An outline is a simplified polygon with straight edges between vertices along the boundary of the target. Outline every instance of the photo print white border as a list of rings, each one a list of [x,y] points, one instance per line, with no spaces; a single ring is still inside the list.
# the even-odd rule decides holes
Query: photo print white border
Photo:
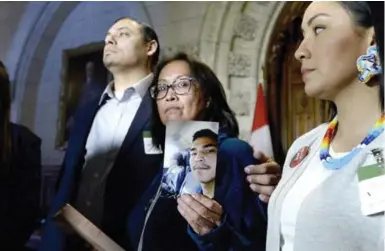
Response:
[[[162,195],[168,197],[177,197],[181,194],[186,193],[193,194],[199,189],[200,184],[193,176],[191,172],[192,171],[189,163],[190,150],[192,143],[193,135],[197,132],[204,129],[208,129],[218,135],[219,131],[219,122],[195,121],[170,121],[166,127],[166,136],[164,154],[164,171],[162,181]],[[179,153],[184,163],[171,163],[173,158],[175,162],[175,155]],[[172,164],[181,167],[180,169],[177,168],[169,169]]]

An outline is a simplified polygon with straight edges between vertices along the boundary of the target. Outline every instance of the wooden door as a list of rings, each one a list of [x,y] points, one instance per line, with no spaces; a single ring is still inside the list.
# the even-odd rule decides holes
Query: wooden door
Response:
[[[284,143],[284,150],[287,151],[291,144],[300,136],[304,134],[325,121],[326,111],[325,102],[318,99],[308,97],[304,91],[305,86],[302,80],[301,69],[301,64],[294,58],[294,54],[300,43],[300,41],[293,40],[292,43],[287,45],[287,52],[282,66],[285,73],[283,80],[283,85],[287,87],[285,91],[281,94],[286,96],[287,103],[281,113],[282,123],[281,131],[284,136],[282,140]],[[295,30],[300,29],[300,26],[294,28]],[[296,21],[295,25],[300,25]],[[297,39],[298,35],[293,37]]]
[[[274,152],[276,160],[281,164],[283,164],[287,151],[291,145],[297,138],[327,120],[327,108],[325,102],[312,98],[307,97],[304,90],[304,85],[300,70],[301,66],[299,62],[294,58],[294,54],[300,43],[302,38],[301,29],[302,15],[309,3],[307,2],[289,2],[283,9],[276,25],[269,48],[269,53],[266,64],[267,86],[267,95],[269,115],[269,121],[272,135]]]

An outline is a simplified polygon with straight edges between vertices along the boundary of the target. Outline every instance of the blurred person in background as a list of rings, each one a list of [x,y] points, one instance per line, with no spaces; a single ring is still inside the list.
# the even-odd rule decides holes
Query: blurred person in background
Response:
[[[10,122],[11,95],[10,90],[10,82],[8,74],[3,62],[0,61],[0,196],[1,200],[0,207],[0,244],[2,250],[11,251],[21,251],[25,245],[34,230],[39,225],[40,209],[41,163],[41,139],[25,127]]]

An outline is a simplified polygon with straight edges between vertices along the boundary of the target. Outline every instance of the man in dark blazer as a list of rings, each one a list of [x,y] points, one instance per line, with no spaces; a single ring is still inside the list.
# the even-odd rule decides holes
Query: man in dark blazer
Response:
[[[103,60],[106,67],[113,75],[114,81],[96,98],[79,108],[75,118],[62,168],[57,194],[49,214],[43,234],[43,238],[40,251],[83,250],[88,250],[86,243],[78,237],[65,235],[53,220],[53,216],[64,204],[69,203],[127,251],[131,250],[124,239],[126,218],[140,197],[160,170],[163,157],[161,151],[151,145],[152,139],[148,137],[150,129],[150,119],[152,115],[151,100],[148,90],[152,80],[152,70],[158,61],[159,53],[159,45],[157,35],[151,27],[130,18],[123,18],[115,22],[106,35]]]

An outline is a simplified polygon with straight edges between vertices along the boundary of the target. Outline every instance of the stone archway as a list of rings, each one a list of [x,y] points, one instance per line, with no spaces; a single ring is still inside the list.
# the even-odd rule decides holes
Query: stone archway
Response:
[[[35,23],[31,28],[28,35],[25,40],[23,48],[19,55],[19,60],[17,63],[14,79],[17,84],[15,106],[15,113],[17,122],[33,127],[34,123],[35,112],[30,111],[35,111],[37,90],[40,80],[41,73],[45,63],[45,58],[47,55],[51,45],[62,24],[71,12],[80,2],[50,2],[40,7],[39,15]],[[37,11],[34,9],[29,9],[25,14],[26,17],[31,16],[31,11]],[[27,18],[23,18],[22,26],[31,21]],[[23,107],[28,107],[28,111],[24,111]]]
[[[303,86],[287,86],[282,81],[289,81],[280,77],[287,69],[282,67],[282,63],[297,65],[291,59],[296,44],[292,44],[289,55],[284,49],[286,44],[292,40],[298,42],[297,30],[292,27],[298,27],[298,22],[309,2],[229,2],[209,8],[200,43],[200,58],[210,65],[215,71],[226,88],[230,104],[236,113],[240,126],[241,138],[247,140],[250,133],[256,99],[257,83],[264,84],[265,93],[268,103],[268,114],[272,137],[275,157],[279,163],[283,163],[287,149],[296,137],[322,122],[326,116],[326,109],[324,104],[308,98],[303,93]],[[312,116],[298,132],[287,131],[287,127],[298,129],[300,127],[293,117],[286,120],[280,107],[290,107],[298,111],[302,109],[302,116]],[[281,91],[281,85],[286,86],[284,96]],[[291,106],[288,97],[289,93],[293,98]],[[284,97],[285,103],[280,102]],[[298,69],[291,70],[298,73]],[[293,89],[297,92],[288,91]]]
[[[240,137],[245,140],[249,138],[253,117],[253,113],[256,100],[257,83],[262,83],[267,88],[264,73],[266,53],[272,32],[275,26],[276,20],[285,4],[284,2],[224,2],[220,6],[216,5],[208,9],[207,16],[202,34],[200,46],[200,58],[213,68],[225,87],[230,104],[236,113],[240,126]]]
[[[206,13],[201,35],[199,42],[185,45],[182,49],[199,55],[200,58],[213,68],[225,86],[230,102],[237,112],[241,127],[241,136],[246,139],[250,130],[256,96],[250,89],[255,90],[256,83],[262,82],[263,78],[259,69],[260,53],[268,24],[280,3],[270,2],[218,2],[209,4]],[[24,43],[25,45],[22,51],[18,53],[11,51],[9,58],[20,55],[14,76],[17,86],[17,92],[15,106],[16,121],[39,130],[41,126],[37,112],[39,105],[37,101],[42,99],[41,88],[48,88],[52,96],[60,96],[57,90],[57,86],[60,81],[60,77],[54,77],[48,81],[44,81],[44,68],[47,64],[47,57],[51,52],[52,46],[61,28],[69,16],[81,3],[75,2],[52,2],[40,6],[40,10],[34,9],[34,15],[39,15]],[[147,22],[151,23],[150,17],[147,13],[146,6],[142,3]],[[21,26],[26,25],[29,19],[25,18]],[[55,147],[49,143],[46,147],[50,149]],[[34,16],[30,12],[25,15]],[[57,134],[52,130],[52,135]],[[50,61],[51,65],[56,63]]]
[[[270,85],[266,69],[266,59],[271,57],[270,41],[280,15],[283,9],[292,3],[276,2],[216,2],[207,4],[205,16],[199,41],[183,45],[182,49],[197,55],[215,71],[225,87],[231,105],[237,114],[241,132],[241,138],[248,139],[251,128],[256,97],[257,84],[262,82],[269,97]],[[42,83],[43,70],[47,62],[47,56],[61,28],[70,14],[75,10],[80,3],[76,2],[52,2],[41,6],[41,10],[34,12],[40,15],[26,39],[22,52],[17,53],[11,52],[10,57],[20,55],[15,74],[15,79],[18,85],[16,101],[17,121],[33,128],[38,128],[36,120],[37,114],[37,100],[39,100],[39,88],[50,88],[52,95],[60,96],[56,88],[51,87],[59,83]],[[146,5],[142,4],[142,8],[147,22],[151,23],[150,15],[147,14]],[[57,75],[52,82],[60,81]],[[54,148],[50,143],[48,149]],[[24,22],[29,20],[24,18]]]
[[[87,19],[84,15],[79,15],[85,19],[80,19],[79,16],[73,17],[74,13],[79,13],[79,9],[90,8],[89,2],[50,2],[42,8],[40,16],[31,30],[24,47],[19,61],[15,75],[15,81],[17,84],[17,94],[14,106],[17,111],[17,116],[14,120],[29,127],[41,137],[44,143],[42,147],[43,154],[43,160],[45,164],[53,164],[60,163],[64,152],[56,150],[55,145],[55,138],[58,129],[57,125],[59,117],[60,103],[62,88],[62,50],[74,48],[97,41],[103,40],[105,32],[113,21],[122,16],[130,15],[150,24],[147,12],[143,3],[116,3],[123,5],[119,7],[110,6],[110,9],[102,3],[95,3],[92,7],[100,11],[104,14],[102,18],[95,20],[92,16],[94,9],[88,11],[84,10],[88,15]],[[87,22],[88,30],[79,31],[68,22]],[[66,35],[64,35],[66,42],[62,44],[63,34],[63,29],[66,29]],[[96,22],[98,25],[94,29],[89,28]],[[104,11],[109,11],[105,15]]]
[[[49,53],[50,49],[62,26],[72,12],[78,7],[81,2],[48,2],[27,10],[21,23],[20,26],[30,26],[29,35],[22,34],[18,35],[25,38],[23,47],[11,51],[7,58],[18,58],[18,61],[13,63],[15,70],[11,73],[17,85],[14,113],[14,120],[27,126],[34,127],[34,120],[36,113],[36,102],[38,99],[37,94],[39,86],[41,82],[41,75],[46,62],[46,58]],[[139,3],[141,10],[140,12],[146,14],[145,21],[151,24],[151,20],[147,12],[145,4]],[[32,27],[30,23],[35,16],[35,20]]]

